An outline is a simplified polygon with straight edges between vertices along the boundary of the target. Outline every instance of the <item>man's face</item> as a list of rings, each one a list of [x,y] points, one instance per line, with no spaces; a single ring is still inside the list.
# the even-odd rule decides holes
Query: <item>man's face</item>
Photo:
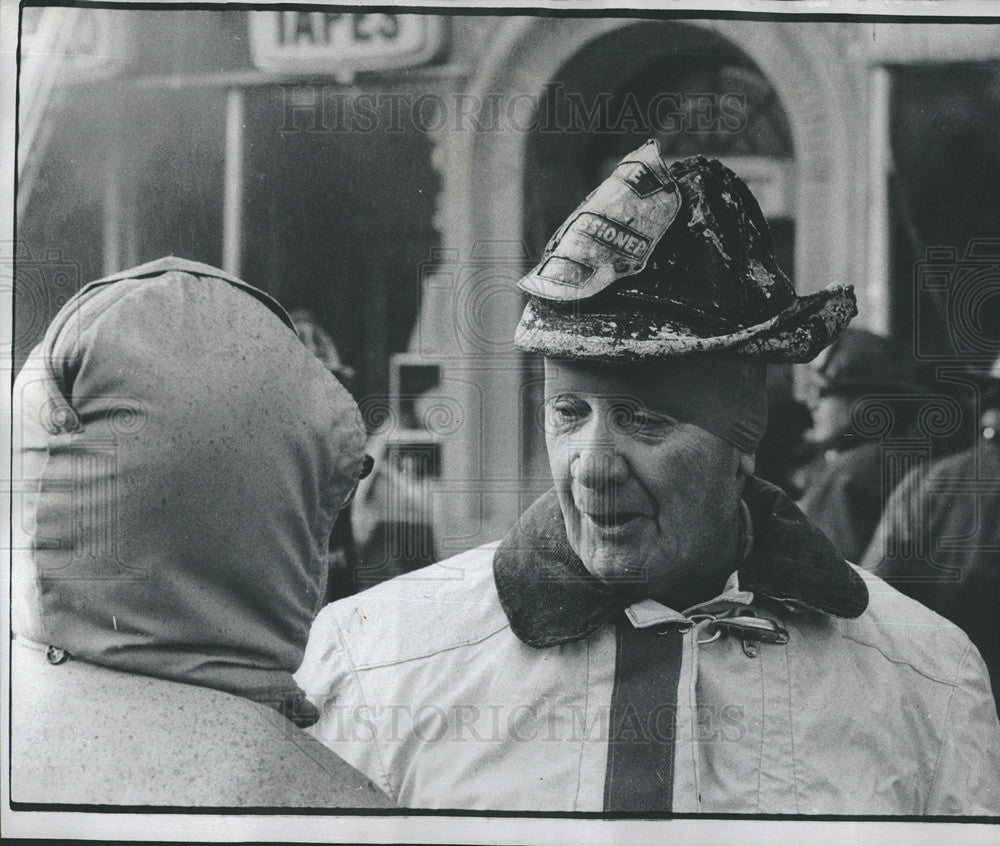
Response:
[[[850,397],[838,394],[830,394],[818,397],[811,401],[810,407],[813,423],[808,435],[811,440],[819,442],[830,440],[850,431],[852,427],[851,411],[857,401],[857,397]]]
[[[609,396],[580,373],[568,382],[562,379],[555,394],[551,378],[546,378],[546,439],[549,461],[570,544],[591,574],[631,594],[659,599],[680,610],[676,600],[699,602],[703,588],[718,579],[720,563],[728,577],[731,561],[718,561],[712,554],[734,530],[740,492],[739,452],[718,436],[649,408],[640,396]]]

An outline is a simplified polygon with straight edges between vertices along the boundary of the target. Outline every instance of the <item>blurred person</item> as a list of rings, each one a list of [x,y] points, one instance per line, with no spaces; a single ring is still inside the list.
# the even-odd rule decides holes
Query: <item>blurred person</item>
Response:
[[[346,505],[338,514],[330,537],[329,550],[329,570],[324,605],[351,595],[357,591],[357,574],[359,563],[358,550],[352,525],[353,502]],[[301,341],[339,380],[348,391],[352,390],[355,370],[342,362],[334,341],[327,331],[322,327],[311,312],[305,309],[298,309],[288,312],[295,330]]]
[[[979,441],[973,447],[910,473],[893,492],[861,565],[885,580],[894,587],[961,627],[977,646],[989,670],[994,698],[1000,703],[1000,511],[1000,358],[996,359],[984,388]]]
[[[313,617],[323,602],[329,533],[362,468],[364,435],[359,412],[351,397],[297,339],[286,313],[267,295],[212,267],[167,257],[87,285],[62,308],[19,375],[15,387],[15,466],[23,486],[15,514],[12,626],[11,799],[21,803],[217,807],[385,807],[388,803],[369,781],[303,731],[319,717],[293,680]]]
[[[808,460],[809,448],[805,436],[811,424],[811,417],[807,404],[776,390],[769,392],[767,426],[757,449],[755,474],[760,478],[777,486],[795,499],[802,494],[798,482],[798,471],[804,461]]]
[[[392,465],[390,431],[372,433],[366,448],[371,466],[353,501],[341,510],[334,527],[330,544],[330,575],[325,596],[328,604],[398,575],[432,563],[434,544],[433,523],[424,484]],[[342,362],[333,339],[308,310],[298,309],[289,313],[301,341],[318,357],[349,391],[353,389],[354,370]]]
[[[852,422],[852,410],[861,398],[874,395],[889,399],[923,393],[911,365],[889,340],[864,329],[850,327],[810,364],[809,396],[813,425],[808,437],[817,456],[802,472],[803,491],[798,504],[805,515],[829,537],[840,554],[849,561],[858,562],[869,544],[889,494],[883,481],[882,463],[884,451],[880,442],[859,437]],[[912,421],[900,420],[899,429],[912,429]]]
[[[355,370],[342,361],[335,343],[330,335],[308,309],[296,309],[288,312],[296,333],[308,349],[322,361],[329,371],[335,375],[344,387],[351,390],[355,375]]]
[[[373,472],[359,486],[352,513],[352,525],[359,548],[359,566],[355,576],[356,589],[365,589],[394,577],[433,563],[435,545],[434,526],[437,521],[434,512],[435,498],[432,493],[434,480],[414,472],[414,466],[423,462],[399,460],[400,448],[407,445],[394,439],[390,430],[383,430],[372,435],[366,450],[375,457]]]
[[[529,297],[514,339],[521,350],[545,355],[546,445],[555,487],[526,510],[508,537],[331,605],[318,615],[297,679],[322,714],[312,733],[372,778],[404,807],[617,813],[1000,814],[1000,730],[981,658],[961,630],[849,563],[779,489],[753,477],[754,453],[766,423],[766,362],[806,362],[839,335],[856,310],[852,289],[839,286],[799,298],[775,260],[766,221],[745,183],[718,162],[698,157],[667,165],[653,140],[625,158],[559,229],[538,266],[519,283]]]

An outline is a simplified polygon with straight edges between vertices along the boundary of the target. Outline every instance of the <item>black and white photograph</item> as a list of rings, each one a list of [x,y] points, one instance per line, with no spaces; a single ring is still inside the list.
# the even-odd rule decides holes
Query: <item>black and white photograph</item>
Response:
[[[564,843],[724,841],[996,843],[1000,798],[1000,7],[988,2],[702,2],[436,4],[3,2],[1,31],[4,199],[0,235],[6,477],[2,808],[7,836],[218,841]]]

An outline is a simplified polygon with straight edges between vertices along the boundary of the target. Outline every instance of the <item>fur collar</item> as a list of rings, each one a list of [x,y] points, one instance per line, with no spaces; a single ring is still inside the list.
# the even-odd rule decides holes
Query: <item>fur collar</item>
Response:
[[[515,634],[530,646],[543,647],[579,640],[594,632],[635,600],[622,596],[590,574],[570,546],[554,489],[548,491],[529,508],[499,546],[494,557],[494,575],[500,601]],[[836,552],[828,538],[804,516],[782,490],[757,478],[748,479],[743,496],[753,523],[753,545],[738,569],[739,588],[795,608],[803,608],[837,617],[854,618],[864,612],[868,603],[867,587],[859,575]]]

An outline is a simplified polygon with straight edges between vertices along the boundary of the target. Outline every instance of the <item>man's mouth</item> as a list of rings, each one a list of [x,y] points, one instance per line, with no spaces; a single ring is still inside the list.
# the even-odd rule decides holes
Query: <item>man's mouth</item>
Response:
[[[613,529],[625,527],[643,515],[639,512],[629,511],[603,510],[599,512],[583,512],[590,521],[600,528],[605,529]]]

